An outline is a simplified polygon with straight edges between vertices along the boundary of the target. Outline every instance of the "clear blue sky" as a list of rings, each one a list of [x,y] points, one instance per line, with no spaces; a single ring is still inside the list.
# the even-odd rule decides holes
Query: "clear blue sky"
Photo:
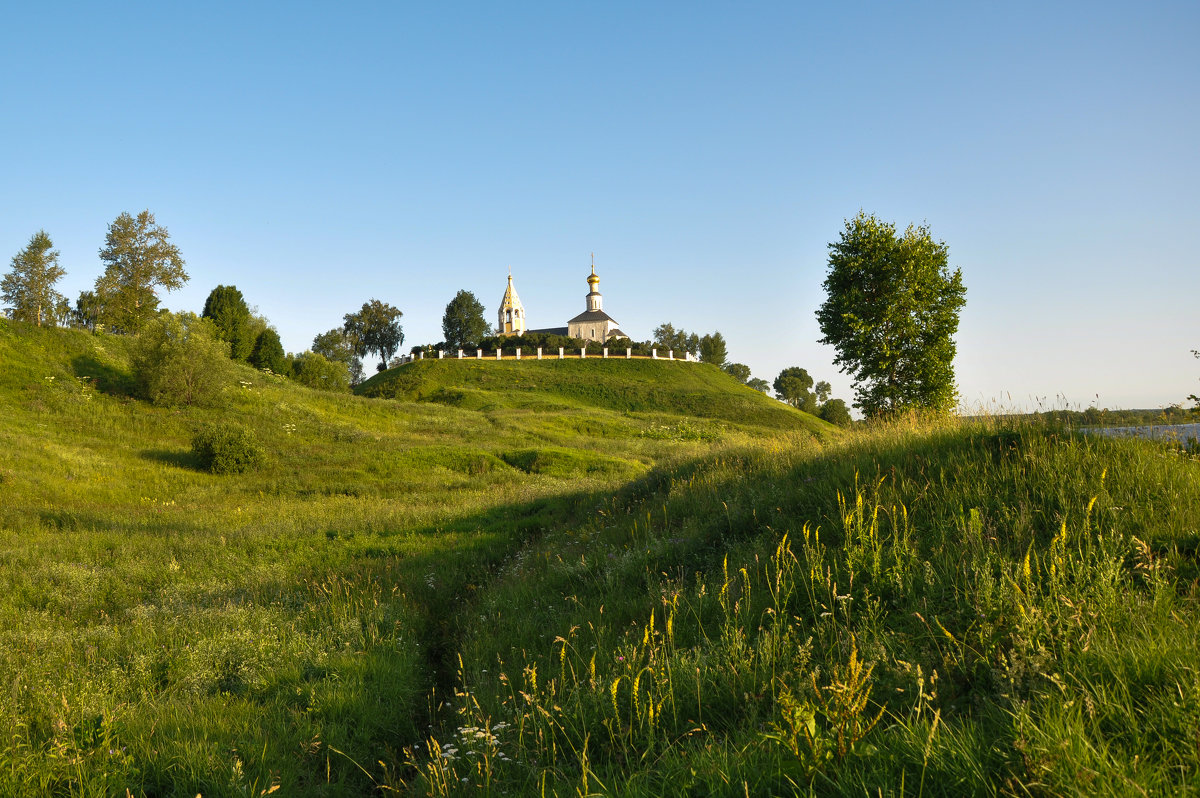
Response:
[[[583,310],[590,253],[594,254],[607,309],[632,337],[645,340],[658,323],[726,335],[731,357],[770,381],[785,366],[801,365],[850,400],[849,378],[836,372],[815,322],[829,243],[860,208],[899,225],[927,222],[963,272],[968,294],[958,338],[957,376],[965,404],[1157,407],[1200,390],[1200,260],[1200,3],[1182,3],[392,3],[42,3],[6,4],[0,19],[0,269],[42,227],[51,234],[68,274],[60,286],[72,299],[95,282],[106,227],[120,212],[150,209],[183,251],[191,281],[163,304],[198,312],[213,286],[235,283],[296,352],[372,296],[402,308],[407,347],[440,339],[443,307],[459,288],[475,292],[493,320],[511,267],[532,327],[557,326]]]

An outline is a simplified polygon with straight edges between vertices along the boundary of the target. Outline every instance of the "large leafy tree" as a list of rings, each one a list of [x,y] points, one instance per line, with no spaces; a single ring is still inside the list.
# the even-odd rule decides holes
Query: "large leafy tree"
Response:
[[[779,398],[800,410],[815,414],[818,409],[816,395],[810,390],[813,386],[814,381],[805,368],[797,367],[789,367],[782,370],[775,380],[773,386]]]
[[[93,330],[103,316],[101,299],[92,291],[82,291],[76,301],[75,307],[71,311],[72,322],[78,326]]]
[[[402,312],[395,307],[372,298],[357,313],[345,314],[343,331],[349,340],[356,355],[361,358],[373,351],[381,356],[380,372],[385,369],[388,362],[403,342],[403,331],[399,322]]]
[[[251,312],[241,292],[234,286],[219,285],[211,292],[206,300],[201,316],[212,320],[217,330],[219,338],[230,344],[232,358],[239,361],[245,361],[250,356],[256,341],[256,336],[251,326]]]
[[[472,292],[460,290],[446,307],[442,323],[444,339],[450,350],[468,348],[477,344],[488,335],[489,326],[484,316],[485,307]]]
[[[743,383],[747,383],[751,377],[751,370],[749,366],[739,363],[728,363],[723,366],[723,370]]]
[[[328,360],[342,363],[347,366],[351,384],[357,384],[363,380],[363,366],[360,357],[356,352],[350,339],[342,328],[334,328],[324,333],[318,334],[313,340],[311,351],[322,355]]]
[[[954,340],[966,294],[960,269],[950,270],[946,243],[934,240],[927,226],[910,227],[899,237],[894,226],[862,212],[847,222],[839,240],[830,244],[829,269],[823,284],[828,296],[816,313],[825,343],[837,348],[836,364],[853,378],[858,406],[868,417],[914,408],[949,410],[956,398],[953,364],[956,348]]]
[[[156,291],[160,288],[170,292],[182,287],[188,280],[184,261],[177,246],[171,242],[166,228],[158,225],[153,215],[146,209],[135,217],[123,212],[109,226],[104,246],[99,252],[106,271],[96,281],[96,293],[101,305],[101,320],[117,330],[129,333],[139,331],[157,312],[159,301]]]
[[[54,289],[54,284],[65,275],[65,271],[58,263],[59,252],[53,249],[53,244],[48,234],[43,229],[32,236],[28,245],[17,253],[11,261],[11,270],[0,283],[0,298],[12,307],[12,319],[34,323],[39,327],[45,324],[54,325],[58,320],[62,306],[68,302],[65,297]]]
[[[677,353],[694,352],[700,348],[700,337],[694,333],[689,333],[682,329],[676,330],[672,323],[665,323],[653,329],[653,340],[660,350],[672,350]]]

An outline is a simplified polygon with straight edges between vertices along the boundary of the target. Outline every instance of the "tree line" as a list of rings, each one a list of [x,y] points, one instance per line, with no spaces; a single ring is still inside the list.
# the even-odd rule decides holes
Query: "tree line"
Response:
[[[174,320],[161,319],[159,292],[177,290],[189,280],[181,252],[147,209],[136,215],[122,213],[109,226],[99,256],[104,268],[91,290],[82,292],[73,305],[53,287],[65,274],[49,234],[40,229],[12,259],[10,271],[0,283],[0,294],[13,319],[41,326],[68,324],[140,336],[153,324],[158,326],[147,338],[163,344],[210,340],[231,359],[292,377],[305,384],[342,389],[363,379],[363,358],[378,354],[380,371],[389,366],[404,339],[400,309],[373,298],[343,318],[343,325],[315,336],[311,349],[298,355],[286,354],[270,323],[253,312],[235,286],[218,286],[209,296],[201,315],[177,314]],[[934,240],[928,226],[911,226],[898,235],[895,227],[861,211],[843,227],[839,240],[831,243],[824,288],[827,297],[816,313],[824,343],[836,348],[835,364],[852,377],[856,406],[868,419],[913,410],[948,411],[957,400],[953,366],[955,337],[966,293],[960,269],[950,270],[946,243]],[[665,323],[655,328],[653,340],[629,345],[692,352],[760,391],[773,387],[778,397],[801,409],[838,420],[849,414],[843,401],[831,398],[827,381],[814,382],[806,370],[795,366],[782,371],[771,385],[751,375],[746,365],[728,362],[726,341],[719,331],[700,336]],[[470,291],[459,291],[447,306],[443,319],[444,342],[430,347],[468,348],[485,340],[491,332],[481,303]]]

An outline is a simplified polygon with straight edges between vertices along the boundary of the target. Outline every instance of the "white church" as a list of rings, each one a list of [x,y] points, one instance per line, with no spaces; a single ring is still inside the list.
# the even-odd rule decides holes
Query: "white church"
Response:
[[[613,339],[629,337],[618,328],[617,322],[603,310],[603,300],[598,288],[600,278],[596,275],[594,264],[588,278],[589,292],[586,296],[586,310],[568,321],[566,327],[535,329],[527,329],[525,311],[515,289],[511,272],[508,278],[508,284],[501,303],[498,315],[498,333],[504,336],[532,333],[562,335],[589,342],[605,343]]]

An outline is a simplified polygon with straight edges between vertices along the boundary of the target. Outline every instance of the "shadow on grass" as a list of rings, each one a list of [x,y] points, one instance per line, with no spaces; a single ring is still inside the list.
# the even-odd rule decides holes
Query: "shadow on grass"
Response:
[[[136,385],[132,374],[116,369],[110,364],[102,362],[90,354],[81,354],[71,359],[71,366],[76,376],[82,378],[90,378],[98,391],[115,396],[133,396],[136,390]]]
[[[177,467],[207,473],[198,457],[190,451],[158,449],[150,449],[141,451],[140,455],[143,459]]]

